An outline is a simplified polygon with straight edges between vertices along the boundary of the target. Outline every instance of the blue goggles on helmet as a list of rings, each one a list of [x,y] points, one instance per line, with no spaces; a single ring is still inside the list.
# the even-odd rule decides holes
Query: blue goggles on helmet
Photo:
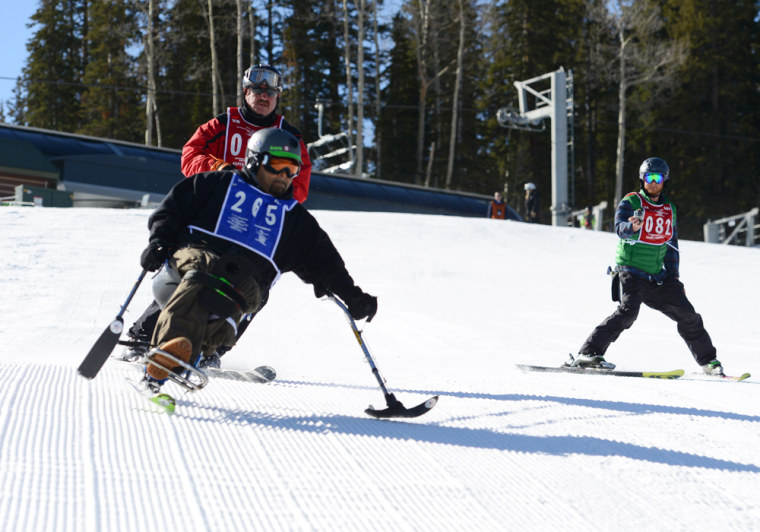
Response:
[[[664,179],[664,174],[660,173],[648,172],[644,174],[644,181],[649,184],[654,183],[659,184],[663,183]]]

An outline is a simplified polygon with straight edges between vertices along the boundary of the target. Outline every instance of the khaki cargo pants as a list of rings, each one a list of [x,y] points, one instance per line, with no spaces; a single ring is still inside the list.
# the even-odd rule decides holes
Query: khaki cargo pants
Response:
[[[250,274],[250,263],[238,255],[228,255],[221,257],[215,253],[198,247],[186,247],[174,252],[172,263],[183,279],[159,315],[152,339],[152,345],[157,346],[176,337],[186,336],[193,344],[193,361],[201,352],[212,353],[221,345],[232,346],[236,340],[236,328],[226,319],[218,318],[212,310],[201,304],[199,296],[203,290],[209,290],[209,287],[196,281],[184,278],[189,271],[198,270],[227,278],[243,294],[249,305],[247,309],[235,312],[229,319],[238,324],[244,313],[254,312],[259,306],[261,301],[261,289]]]

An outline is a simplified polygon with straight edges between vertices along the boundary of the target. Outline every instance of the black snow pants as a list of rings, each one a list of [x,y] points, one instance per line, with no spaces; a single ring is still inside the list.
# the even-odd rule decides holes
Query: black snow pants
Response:
[[[637,318],[642,303],[661,312],[677,323],[677,330],[687,345],[697,363],[703,365],[716,358],[716,350],[703,324],[703,320],[686,297],[683,284],[677,279],[668,279],[661,286],[649,280],[643,279],[623,270],[620,274],[621,290],[621,299],[617,310],[594,329],[581,348],[579,353],[604,355],[610,344],[616,340],[624,330],[630,328]]]

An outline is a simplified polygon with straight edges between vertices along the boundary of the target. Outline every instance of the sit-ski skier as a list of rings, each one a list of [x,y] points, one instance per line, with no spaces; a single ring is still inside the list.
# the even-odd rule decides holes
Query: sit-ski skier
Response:
[[[301,170],[293,182],[293,197],[301,203],[307,199],[310,181],[311,167],[307,148],[300,132],[277,111],[281,94],[284,89],[283,75],[276,68],[265,64],[258,64],[250,67],[243,75],[242,82],[244,100],[242,106],[228,108],[226,112],[201,125],[183,147],[181,161],[181,171],[187,177],[209,171],[242,169],[245,164],[245,147],[250,136],[257,130],[275,127],[287,130],[299,139],[302,162]],[[115,356],[120,359],[130,361],[139,361],[147,351],[147,345],[151,338],[160,309],[160,301],[156,300],[150,305],[128,330],[129,350]],[[220,367],[220,358],[227,350],[223,347],[217,351],[204,353],[197,367]],[[238,339],[249,325],[254,316],[250,313],[238,326]],[[166,289],[158,287],[159,296],[167,298],[172,294]],[[170,271],[162,270],[160,276],[175,274]]]
[[[627,194],[620,202],[615,213],[615,230],[620,239],[617,244],[616,263],[617,284],[613,284],[613,299],[619,301],[618,309],[595,328],[580,349],[572,365],[612,369],[616,366],[603,359],[608,348],[624,330],[630,328],[637,318],[642,303],[661,312],[676,322],[679,335],[683,338],[696,361],[707,375],[724,375],[722,364],[716,359],[716,350],[700,316],[686,297],[684,285],[679,279],[679,258],[676,207],[665,194],[669,190],[670,172],[666,161],[656,156],[644,160],[639,169],[640,191]]]
[[[316,296],[332,293],[343,301],[354,319],[371,319],[377,311],[377,298],[367,294],[354,284],[338,251],[312,215],[293,198],[293,180],[301,170],[301,152],[298,139],[283,129],[270,128],[254,132],[247,145],[245,169],[201,173],[177,183],[151,215],[149,244],[142,253],[140,263],[146,270],[155,271],[168,259],[171,266],[180,274],[181,280],[158,317],[151,344],[185,362],[194,364],[201,352],[213,352],[218,346],[232,346],[235,341],[237,325],[244,314],[256,312],[281,274],[292,271],[304,281],[313,285]],[[148,363],[143,384],[149,391],[158,392],[169,373]],[[155,361],[178,372],[183,370],[158,351],[154,356]]]

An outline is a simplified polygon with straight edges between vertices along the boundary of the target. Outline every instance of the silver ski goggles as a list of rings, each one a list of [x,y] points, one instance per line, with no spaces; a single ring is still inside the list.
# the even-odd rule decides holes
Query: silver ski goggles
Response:
[[[280,92],[282,83],[282,76],[277,72],[273,70],[262,68],[252,68],[246,72],[245,79],[245,87],[261,87],[262,85],[278,92]]]
[[[265,94],[270,98],[273,98],[279,94],[279,91],[276,89],[260,87],[254,87],[250,86],[252,87],[248,87],[251,92],[256,95]]]

